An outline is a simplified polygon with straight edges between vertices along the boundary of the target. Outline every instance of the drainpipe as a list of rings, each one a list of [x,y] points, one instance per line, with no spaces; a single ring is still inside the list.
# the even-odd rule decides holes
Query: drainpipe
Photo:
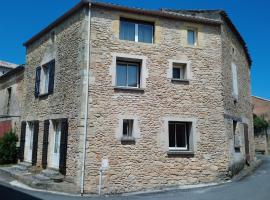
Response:
[[[90,59],[90,38],[91,16],[91,4],[89,4],[88,9],[88,13],[87,38],[86,58],[86,67],[87,65],[86,74],[86,84],[87,84],[85,88],[86,88],[85,95],[85,104],[84,123],[84,131],[83,156],[82,160],[81,179],[80,188],[81,192],[81,196],[83,196],[84,192],[84,188],[85,172],[86,151],[87,132],[88,130],[88,107],[89,89],[89,77]]]

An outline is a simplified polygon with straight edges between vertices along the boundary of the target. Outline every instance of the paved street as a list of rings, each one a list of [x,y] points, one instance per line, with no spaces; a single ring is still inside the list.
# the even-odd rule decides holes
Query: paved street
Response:
[[[76,197],[66,196],[40,192],[28,191],[20,189],[14,189],[10,186],[6,184],[1,184],[0,189],[0,199],[19,200],[66,200],[75,199],[73,200],[83,199],[98,200],[96,199],[109,200],[176,200],[174,199],[183,200],[243,200],[266,200],[270,199],[270,156],[263,156],[262,158],[264,161],[262,165],[251,176],[247,177],[242,180],[237,182],[233,182],[217,186],[214,186],[206,188],[185,190],[178,190],[163,192],[148,194],[144,194],[129,196],[113,196],[99,198],[95,197],[89,198],[91,197]]]

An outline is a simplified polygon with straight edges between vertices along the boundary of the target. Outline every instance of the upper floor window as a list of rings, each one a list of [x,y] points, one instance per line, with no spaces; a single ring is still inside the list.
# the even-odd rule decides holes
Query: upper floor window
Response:
[[[116,86],[119,87],[134,87],[139,88],[140,86],[140,65],[139,63],[131,62],[127,62],[117,61],[116,72]]]
[[[41,95],[51,94],[53,92],[54,86],[54,81],[55,65],[55,61],[53,60],[43,65],[36,68],[36,72],[35,89],[35,96],[37,97]]]
[[[132,137],[133,135],[133,119],[124,119],[123,122],[123,133],[122,133],[124,137]]]
[[[148,43],[153,43],[154,27],[154,25],[153,24],[148,22],[138,21],[121,18],[120,21],[120,39],[125,40]]]
[[[186,70],[187,68],[187,64],[185,63],[173,63],[173,73],[172,78],[178,80],[187,80]]]
[[[187,44],[190,46],[196,46],[197,44],[197,31],[194,29],[188,29],[187,32]]]
[[[238,78],[237,71],[237,67],[233,62],[231,66],[232,74],[232,83],[233,89],[232,93],[234,98],[237,99],[238,97],[238,82],[237,78],[238,80],[237,76]]]

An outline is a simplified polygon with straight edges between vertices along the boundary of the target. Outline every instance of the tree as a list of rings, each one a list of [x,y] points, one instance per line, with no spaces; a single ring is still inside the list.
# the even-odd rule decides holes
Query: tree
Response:
[[[16,163],[17,161],[17,156],[18,152],[17,151],[16,144],[18,140],[18,138],[14,131],[9,131],[1,138],[0,139],[0,164],[7,164]]]

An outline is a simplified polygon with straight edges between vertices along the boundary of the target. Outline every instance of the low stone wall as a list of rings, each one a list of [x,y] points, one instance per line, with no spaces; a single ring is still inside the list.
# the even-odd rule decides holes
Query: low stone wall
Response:
[[[264,134],[262,135],[255,135],[254,138],[255,146],[255,150],[256,152],[260,152],[264,154],[268,154],[267,141],[266,135]]]

